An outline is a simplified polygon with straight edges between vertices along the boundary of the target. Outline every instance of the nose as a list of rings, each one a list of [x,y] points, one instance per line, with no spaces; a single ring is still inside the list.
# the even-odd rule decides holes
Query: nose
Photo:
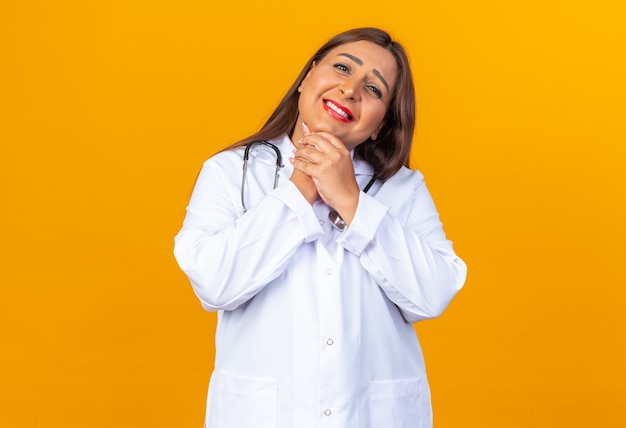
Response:
[[[339,89],[341,93],[344,97],[348,99],[355,100],[358,93],[358,91],[356,88],[357,83],[355,79],[347,79],[340,85]]]

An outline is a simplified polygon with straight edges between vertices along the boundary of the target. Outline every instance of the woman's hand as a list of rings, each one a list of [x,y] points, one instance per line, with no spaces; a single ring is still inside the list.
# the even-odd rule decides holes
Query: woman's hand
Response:
[[[296,186],[307,200],[312,205],[318,197],[318,192],[315,184],[311,178],[303,172],[295,168],[290,179]]]
[[[334,208],[349,226],[356,211],[360,190],[356,181],[350,152],[340,139],[327,132],[311,132],[303,123],[304,135],[299,141],[294,157],[290,159],[294,167],[294,175],[298,172],[303,173],[311,179],[319,195],[326,204]]]

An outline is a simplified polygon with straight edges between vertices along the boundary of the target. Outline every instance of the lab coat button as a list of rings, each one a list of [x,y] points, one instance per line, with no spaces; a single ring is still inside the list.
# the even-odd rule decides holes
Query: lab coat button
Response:
[[[331,275],[332,271],[332,269],[328,268],[325,270],[325,274],[327,275]]]
[[[324,412],[324,415],[328,416],[332,415],[330,414],[332,413],[330,409],[326,409]]]
[[[322,219],[320,219],[319,222],[319,224],[323,226],[325,223],[326,222]]]
[[[333,339],[329,338],[326,343],[329,345],[333,345],[334,343]]]

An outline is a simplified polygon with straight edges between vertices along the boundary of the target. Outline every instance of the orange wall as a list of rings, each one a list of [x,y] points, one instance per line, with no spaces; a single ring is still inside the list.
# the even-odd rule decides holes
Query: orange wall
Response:
[[[107,2],[6,0],[0,2],[0,326],[0,427],[202,427],[205,390],[212,364],[214,315],[203,312],[172,256],[173,241],[200,164],[218,148],[252,132],[263,122],[312,51],[333,33],[355,26],[376,25],[389,29],[409,48],[418,87],[419,119],[413,163],[424,172],[450,237],[470,267],[467,285],[442,318],[417,325],[429,366],[437,428],[626,427],[626,282],[624,272],[626,153],[626,10],[623,1],[368,1],[340,5],[266,1],[233,2],[214,8],[209,1],[111,0]]]

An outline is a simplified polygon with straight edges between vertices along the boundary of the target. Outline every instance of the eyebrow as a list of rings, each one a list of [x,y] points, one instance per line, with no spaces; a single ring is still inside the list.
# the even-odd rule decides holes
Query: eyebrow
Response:
[[[364,65],[363,64],[363,61],[359,58],[351,54],[347,53],[339,53],[338,55],[347,57],[356,63],[360,66]],[[389,93],[390,89],[388,84],[382,75],[377,69],[373,69],[373,74],[378,77],[386,88]]]

